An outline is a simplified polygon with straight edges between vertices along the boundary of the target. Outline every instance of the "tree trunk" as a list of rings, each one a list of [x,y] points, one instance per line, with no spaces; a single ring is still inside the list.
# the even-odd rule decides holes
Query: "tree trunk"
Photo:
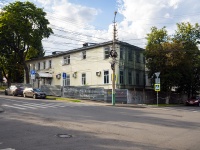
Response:
[[[28,67],[25,62],[23,63],[25,72],[26,84],[29,84],[30,82],[29,75],[29,71]]]

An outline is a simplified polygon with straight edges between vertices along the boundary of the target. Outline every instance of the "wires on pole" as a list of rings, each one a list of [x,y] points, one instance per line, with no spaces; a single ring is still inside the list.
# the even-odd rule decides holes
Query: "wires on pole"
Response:
[[[114,23],[113,30],[113,41],[112,50],[110,52],[110,56],[112,57],[111,68],[113,70],[112,79],[112,105],[115,105],[115,84],[116,78],[115,71],[115,67],[117,55],[116,48],[115,50],[116,46],[115,48],[116,38],[116,30],[117,32],[116,27],[116,22],[115,20],[117,12],[116,10],[114,13],[114,18],[113,25]]]

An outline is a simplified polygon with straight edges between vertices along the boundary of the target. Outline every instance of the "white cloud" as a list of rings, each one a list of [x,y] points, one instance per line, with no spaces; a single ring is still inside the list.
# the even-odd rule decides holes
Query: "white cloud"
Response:
[[[146,42],[145,38],[151,27],[154,26],[161,28],[165,26],[169,33],[169,34],[173,34],[176,28],[176,24],[184,21],[188,21],[192,23],[200,22],[200,20],[197,14],[198,11],[199,13],[200,3],[196,0],[138,0],[117,0],[118,8],[118,13],[116,17],[117,23],[118,35],[118,39],[132,44],[144,48]],[[81,45],[76,44],[82,44],[84,41],[89,42],[101,42],[112,39],[113,30],[113,26],[111,23],[108,27],[108,29],[100,30],[96,30],[96,27],[92,26],[91,24],[100,13],[104,11],[103,6],[101,10],[71,3],[67,0],[34,0],[43,5],[42,6],[48,11],[48,18],[52,25],[56,25],[52,28],[60,27],[58,29],[70,31],[72,32],[64,32],[53,30],[58,34],[66,36],[71,38],[63,38],[51,37],[50,39],[53,41],[58,41],[68,43],[72,43],[73,47],[53,44],[50,46],[56,48],[59,46],[61,50],[65,48],[70,49],[74,47],[80,47]],[[118,20],[118,15],[121,16],[121,20]],[[74,34],[74,32],[78,32],[82,34]],[[46,44],[43,46],[50,45],[50,44]],[[88,35],[90,36],[83,36]]]
[[[145,40],[131,40],[129,41],[129,39],[139,39],[146,36],[146,34],[150,32],[150,27],[155,26],[159,28],[166,26],[169,34],[175,33],[174,32],[176,28],[176,23],[179,23],[184,21],[188,21],[192,23],[200,22],[199,21],[200,19],[196,18],[198,13],[193,13],[197,15],[196,16],[196,17],[191,15],[190,16],[191,12],[199,12],[200,5],[197,0],[188,1],[186,0],[164,0],[166,1],[160,0],[125,0],[118,0],[119,8],[119,13],[124,16],[124,19],[120,22],[119,23],[119,38],[126,41],[136,45],[141,46],[145,43]]]

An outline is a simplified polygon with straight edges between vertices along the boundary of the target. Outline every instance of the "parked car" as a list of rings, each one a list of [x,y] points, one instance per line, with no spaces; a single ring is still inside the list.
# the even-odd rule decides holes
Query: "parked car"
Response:
[[[42,89],[36,88],[25,88],[23,92],[23,96],[26,97],[31,97],[35,99],[40,98],[41,98],[45,99],[46,97],[46,93],[42,91],[40,90]]]
[[[185,103],[187,106],[192,105],[200,106],[200,96],[194,96],[192,97],[187,100],[186,101]]]
[[[5,90],[5,95],[11,95],[16,96],[21,95],[22,97],[23,93],[24,87],[20,85],[12,85],[6,89]]]

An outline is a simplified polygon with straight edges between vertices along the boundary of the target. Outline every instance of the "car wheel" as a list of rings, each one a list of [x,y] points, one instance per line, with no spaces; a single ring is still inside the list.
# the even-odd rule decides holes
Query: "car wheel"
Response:
[[[17,95],[14,91],[12,94],[13,96],[17,96]]]
[[[5,95],[8,95],[7,91],[5,91]]]
[[[37,99],[37,96],[35,95],[32,96],[34,97],[32,98]]]
[[[24,98],[26,98],[25,92],[23,95]]]
[[[200,104],[199,102],[199,106],[200,108]]]

